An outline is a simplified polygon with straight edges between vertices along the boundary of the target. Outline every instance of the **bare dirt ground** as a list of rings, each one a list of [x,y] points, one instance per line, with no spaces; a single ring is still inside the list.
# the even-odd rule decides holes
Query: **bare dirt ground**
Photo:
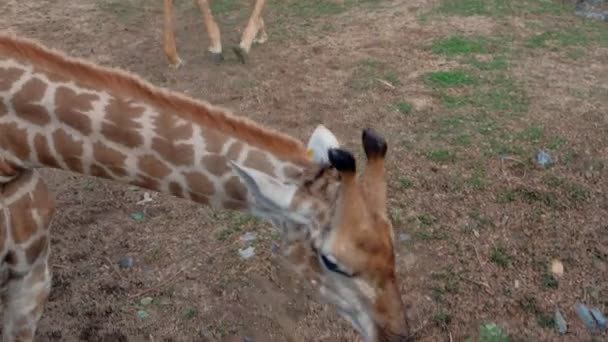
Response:
[[[334,130],[341,140],[358,152],[360,129],[371,125],[388,136],[391,210],[398,239],[398,267],[402,291],[421,341],[479,341],[480,323],[496,322],[516,341],[606,341],[606,335],[590,335],[574,312],[576,300],[608,311],[608,33],[606,23],[596,23],[574,16],[572,3],[563,1],[384,0],[270,1],[264,14],[270,41],[254,47],[248,65],[239,65],[228,47],[237,40],[250,8],[249,1],[219,0],[215,7],[226,47],[226,61],[217,67],[206,57],[207,39],[192,1],[176,2],[178,49],[186,65],[177,71],[168,68],[162,51],[162,1],[82,0],[78,1],[4,0],[0,6],[0,29],[13,31],[92,61],[133,71],[150,81],[223,106],[305,140],[316,124],[322,123]],[[181,341],[204,340],[242,341],[245,336],[257,341],[354,341],[356,335],[331,309],[316,303],[313,291],[293,277],[271,251],[275,236],[268,227],[246,216],[214,211],[167,196],[154,194],[142,220],[133,220],[144,191],[92,178],[47,170],[43,171],[60,204],[53,228],[53,291],[39,328],[39,341]],[[257,231],[254,258],[243,261],[236,251],[247,245],[238,238],[246,232]],[[558,307],[569,322],[569,334],[559,337],[551,320]],[[538,148],[546,148],[556,163],[544,170],[532,162]],[[561,261],[566,271],[560,277],[547,270],[553,258]],[[116,262],[127,255],[133,258],[134,266],[123,270]]]

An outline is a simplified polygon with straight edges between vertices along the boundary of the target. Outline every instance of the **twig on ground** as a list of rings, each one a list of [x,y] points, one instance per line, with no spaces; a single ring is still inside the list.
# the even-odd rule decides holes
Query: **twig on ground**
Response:
[[[160,289],[164,287],[177,278],[177,276],[181,274],[184,270],[185,269],[181,269],[178,271],[173,275],[161,282],[156,286],[147,289],[133,295],[130,295],[127,297],[132,298],[136,298],[153,291]]]

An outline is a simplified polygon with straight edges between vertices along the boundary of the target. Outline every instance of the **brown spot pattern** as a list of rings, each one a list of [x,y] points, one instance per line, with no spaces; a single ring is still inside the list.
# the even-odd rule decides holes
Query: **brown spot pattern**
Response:
[[[121,99],[112,99],[106,108],[106,114],[105,119],[107,122],[102,123],[102,134],[107,138],[117,143],[133,148],[143,144],[143,138],[137,131],[142,127],[136,120],[142,116],[144,109],[140,107],[135,107],[131,103]]]
[[[243,149],[244,145],[240,142],[236,141],[229,147],[226,153],[226,157],[230,160],[236,160]]]
[[[143,172],[150,176],[157,178],[163,178],[171,173],[171,169],[163,162],[155,157],[151,155],[146,155],[141,157],[138,161],[138,168]]]
[[[6,106],[3,101],[0,100],[0,117],[4,116],[8,114],[8,110]]]
[[[242,210],[248,207],[246,202],[228,200],[223,202],[223,208],[231,210]]]
[[[237,176],[232,176],[225,184],[225,190],[227,195],[234,200],[241,201],[246,201],[247,190],[245,186],[241,182]]]
[[[169,192],[175,196],[178,197],[183,198],[184,196],[183,190],[180,184],[175,182],[170,182],[169,185]]]
[[[229,171],[229,167],[227,163],[227,157],[217,154],[211,154],[203,157],[202,163],[206,170],[207,170],[212,174],[217,176],[221,176]]]
[[[200,193],[189,192],[191,199],[196,202],[205,205],[209,205],[210,203],[209,199],[207,196],[199,194]]]
[[[0,91],[8,91],[15,82],[19,80],[24,73],[24,71],[20,69],[14,68],[0,68]]]
[[[274,168],[269,159],[266,153],[259,150],[250,150],[246,159],[243,165],[252,168],[265,173],[271,176],[275,176]]]
[[[26,82],[18,92],[14,94],[11,101],[16,111],[17,116],[36,125],[43,126],[49,123],[51,118],[46,108],[41,105],[33,103],[41,101],[45,93],[47,86],[44,82],[37,78],[32,78]]]
[[[288,165],[289,166],[285,166],[283,170],[284,175],[289,179],[299,179],[301,176],[302,178],[303,173],[301,170],[295,167]]]
[[[176,116],[165,113],[161,113],[154,118],[154,123],[156,127],[156,132],[159,136],[164,138],[170,141],[183,140],[187,140],[192,136],[193,132],[193,128],[191,123],[186,122],[181,125],[176,125]]]
[[[48,141],[46,137],[41,135],[34,136],[34,148],[38,158],[38,161],[42,164],[48,167],[60,167],[56,160],[51,153],[49,148]]]
[[[90,172],[92,176],[109,179],[112,178],[110,174],[103,168],[100,166],[96,164],[92,164],[90,168]]]
[[[157,191],[160,189],[160,185],[159,181],[150,177],[143,175],[139,175],[138,179],[134,181],[133,180],[133,185],[135,185],[144,188]]]
[[[127,156],[120,152],[97,141],[93,146],[93,156],[96,161],[101,165],[105,166],[113,172],[120,176],[126,175],[126,170],[125,161]]]
[[[0,209],[0,250],[3,250],[5,246],[6,240],[7,231],[8,227],[6,225],[6,221],[8,217],[6,216],[5,211],[4,209]]]
[[[8,207],[11,212],[11,218],[10,222],[11,228],[11,235],[16,243],[24,243],[34,234],[37,229],[37,222],[33,219],[32,200],[29,194],[23,196]]]
[[[5,123],[0,125],[0,146],[7,148],[15,154],[19,159],[24,160],[28,160],[30,151],[29,146],[27,142],[27,134],[25,129],[20,129],[16,123]]]
[[[27,262],[32,265],[39,257],[43,256],[47,249],[48,245],[48,241],[47,237],[43,235],[33,242],[31,244],[25,251]]]
[[[92,125],[91,118],[85,112],[91,111],[93,108],[93,101],[99,100],[97,95],[85,93],[79,94],[67,87],[59,87],[56,92],[55,97],[56,108],[55,111],[59,120],[77,130],[85,135],[89,135],[92,131]]]
[[[196,172],[188,172],[184,174],[188,186],[191,193],[195,193],[205,195],[212,195],[216,192],[213,184],[208,177],[200,173]]]
[[[226,142],[226,136],[219,133],[215,130],[207,128],[204,128],[202,131],[206,145],[205,146],[206,151],[210,153],[220,153],[223,147]]]
[[[57,152],[62,158],[67,165],[70,170],[79,173],[83,172],[82,160],[82,156],[83,150],[82,143],[76,141],[66,132],[62,129],[58,129],[52,134],[55,148]]]
[[[176,144],[163,138],[155,137],[152,141],[152,148],[156,151],[166,160],[170,162],[175,165],[193,165],[194,161],[194,150],[193,146],[189,145],[181,144]]]

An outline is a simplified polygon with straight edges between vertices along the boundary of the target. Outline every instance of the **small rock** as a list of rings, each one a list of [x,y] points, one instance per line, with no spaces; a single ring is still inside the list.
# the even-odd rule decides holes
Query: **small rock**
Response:
[[[271,249],[272,253],[277,254],[280,252],[280,247],[277,243],[273,243],[271,247]]]
[[[141,212],[139,211],[131,213],[131,217],[136,221],[142,221],[144,217],[144,214]]]
[[[153,302],[153,298],[151,297],[145,297],[140,300],[140,304],[145,306],[149,305]]]
[[[252,246],[250,246],[244,249],[239,249],[238,252],[242,259],[248,259],[254,256],[255,254],[255,248]]]
[[[592,331],[598,330],[597,329],[597,324],[595,320],[586,305],[583,304],[577,301],[576,306],[576,312],[579,317],[583,322],[587,328],[588,329]]]
[[[607,329],[608,327],[608,323],[606,318],[602,312],[598,309],[594,307],[590,308],[590,312],[593,317],[597,323],[598,327],[603,330]]]
[[[405,242],[411,240],[411,235],[406,233],[403,233],[399,234],[399,240],[403,242]]]
[[[153,201],[152,197],[151,197],[150,193],[146,192],[145,192],[143,196],[143,199],[137,202],[138,205],[142,205]]]
[[[118,261],[118,265],[122,268],[129,268],[133,267],[134,261],[133,257],[127,256],[122,258]]]
[[[543,150],[538,150],[535,156],[535,160],[537,164],[543,168],[545,168],[553,164],[553,159],[549,153]]]
[[[565,319],[559,310],[560,309],[556,309],[555,314],[554,320],[556,325],[556,327],[559,333],[563,335],[567,332],[567,323]]]
[[[141,319],[144,319],[148,317],[149,317],[149,315],[147,311],[143,310],[140,310],[136,312],[137,316]]]
[[[554,275],[558,276],[562,276],[564,272],[564,267],[561,261],[555,259],[555,260],[552,261],[551,266],[551,271]]]
[[[256,240],[257,236],[257,233],[255,232],[248,232],[244,234],[240,237],[241,242],[242,241],[247,242]]]
[[[245,336],[243,340],[243,342],[253,342],[253,339],[251,337]]]

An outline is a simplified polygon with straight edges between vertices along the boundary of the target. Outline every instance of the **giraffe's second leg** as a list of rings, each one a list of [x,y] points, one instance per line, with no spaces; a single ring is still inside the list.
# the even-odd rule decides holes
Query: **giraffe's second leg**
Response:
[[[26,275],[11,275],[6,286],[3,298],[4,304],[4,318],[2,336],[2,342],[28,342],[33,341],[36,333],[37,326],[48,298],[51,286],[51,277],[48,262],[45,255]]]
[[[266,0],[255,0],[254,8],[247,25],[242,35],[239,46],[235,46],[233,50],[241,62],[244,64],[253,42],[258,32],[262,33],[260,39],[264,42],[267,38],[263,20],[261,16]]]
[[[219,27],[215,21],[211,12],[209,1],[211,0],[196,0],[199,8],[202,13],[203,17],[203,21],[207,31],[210,41],[209,51],[212,59],[215,63],[220,63],[223,59],[221,40],[220,32]]]
[[[175,26],[173,10],[173,0],[164,0],[163,14],[164,16],[164,50],[167,57],[169,61],[171,67],[176,69],[180,67],[183,63],[177,53],[175,39]]]
[[[256,38],[254,39],[254,43],[261,44],[265,43],[267,41],[268,37],[267,33],[265,29],[264,19],[260,16],[258,26],[258,30]]]

